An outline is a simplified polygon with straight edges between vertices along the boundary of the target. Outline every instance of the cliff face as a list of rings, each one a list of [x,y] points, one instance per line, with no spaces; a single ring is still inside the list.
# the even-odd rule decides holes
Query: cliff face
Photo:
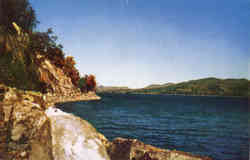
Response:
[[[0,35],[0,43],[5,45],[0,45],[0,83],[13,87],[24,90],[33,90],[43,92],[51,92],[57,94],[64,95],[68,95],[73,93],[71,92],[77,92],[76,87],[72,83],[71,78],[65,74],[63,70],[52,63],[50,60],[40,53],[29,48],[29,34],[23,34],[21,35],[8,35],[4,43],[3,41],[4,37]]]
[[[72,93],[73,92],[77,92],[77,91],[76,87],[72,84],[71,79],[67,76],[65,74],[62,69],[58,68],[47,59],[43,60],[41,60],[41,65],[38,66],[38,75],[40,82],[42,82],[50,92],[51,92],[62,95],[68,95]],[[39,60],[43,57],[39,55],[36,57],[40,57]]]

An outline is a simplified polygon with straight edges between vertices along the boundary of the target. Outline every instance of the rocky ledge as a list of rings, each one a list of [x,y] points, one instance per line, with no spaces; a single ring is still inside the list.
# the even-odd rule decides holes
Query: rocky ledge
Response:
[[[147,145],[137,140],[118,138],[110,142],[91,125],[86,121],[68,113],[63,112],[55,107],[47,107],[53,100],[52,96],[49,98],[36,92],[26,92],[6,87],[0,86],[0,160],[28,160],[26,159],[34,160],[210,160],[210,158],[197,156],[187,153],[156,148],[150,145]],[[56,102],[59,102],[60,98],[55,98]]]
[[[131,139],[117,138],[111,142],[107,148],[107,151],[111,159],[112,160],[212,160],[211,158],[198,156],[183,152],[179,151],[173,151],[165,149],[161,149],[150,145],[145,144],[142,142],[136,139]]]
[[[47,104],[47,107],[52,106],[54,106],[59,103],[59,104],[69,102],[86,101],[99,100],[102,98],[98,96],[93,92],[84,93],[84,94],[79,91],[80,92],[73,93],[75,94],[67,95],[60,95],[54,94],[56,95],[49,94],[43,95],[43,97]]]

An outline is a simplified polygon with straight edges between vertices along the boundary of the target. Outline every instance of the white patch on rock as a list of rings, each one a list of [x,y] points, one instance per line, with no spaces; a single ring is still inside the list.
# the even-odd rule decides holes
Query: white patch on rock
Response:
[[[59,109],[51,107],[49,107],[45,112],[48,117],[55,116],[70,115],[69,113],[66,113],[62,111]]]
[[[87,123],[71,114],[62,111],[56,108],[49,107],[46,111],[47,115],[51,121],[52,127],[52,138],[53,152],[53,156],[55,160],[109,160],[109,157],[107,156],[106,149],[94,135],[96,134],[96,131],[93,131]]]

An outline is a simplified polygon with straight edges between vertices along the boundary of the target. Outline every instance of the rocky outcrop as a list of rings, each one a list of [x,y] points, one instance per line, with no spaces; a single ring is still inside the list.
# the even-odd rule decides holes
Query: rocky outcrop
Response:
[[[52,141],[50,131],[51,130],[50,121],[44,112],[44,104],[40,94],[29,92],[26,93],[9,88],[3,88],[8,91],[3,95],[3,100],[0,104],[0,112],[1,116],[0,121],[0,160],[19,159],[44,160],[45,159],[51,160],[53,159],[52,152]]]
[[[116,139],[111,142],[107,147],[108,152],[110,156],[111,160],[211,160],[210,158],[206,157],[195,156],[191,154],[183,152],[177,151],[173,151],[164,149],[160,149],[150,145],[147,145],[140,141],[135,139],[116,138]]]
[[[30,35],[26,33],[21,32],[21,34],[14,34],[5,36],[1,35],[0,36],[0,83],[16,88],[23,90],[33,90],[43,92],[45,93],[50,92],[59,95],[65,95],[74,94],[78,92],[77,88],[72,82],[70,75],[66,73],[63,69],[62,65],[56,65],[55,61],[57,53],[56,54],[56,49],[51,51],[50,55],[54,54],[49,60],[48,54],[45,50],[35,49],[31,47],[31,43]],[[61,50],[61,54],[60,62],[63,63],[65,58]],[[50,60],[54,58],[54,61]]]
[[[40,57],[37,59],[41,60],[41,63],[38,67],[38,75],[40,82],[41,82],[46,85],[46,88],[51,92],[62,95],[66,95],[73,94],[77,92],[77,88],[73,85],[70,77],[66,76],[62,69],[57,67],[48,60],[46,59],[44,59],[44,57],[38,54],[37,57]]]
[[[44,95],[45,98],[47,103],[49,103],[49,106],[52,106],[56,104],[61,104],[70,102],[83,101],[99,100],[102,98],[98,96],[93,92],[84,93],[84,94],[80,92],[78,92],[74,94],[70,94],[66,96],[60,95],[54,95],[48,94]]]

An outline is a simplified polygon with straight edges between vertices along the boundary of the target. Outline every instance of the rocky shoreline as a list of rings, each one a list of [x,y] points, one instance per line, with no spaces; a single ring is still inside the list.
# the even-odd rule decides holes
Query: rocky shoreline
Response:
[[[81,92],[77,93],[73,95],[69,96],[61,95],[62,96],[54,95],[49,95],[51,94],[44,95],[44,99],[46,102],[48,107],[51,106],[55,106],[57,104],[65,103],[69,102],[86,101],[99,100],[102,98],[98,96],[93,92],[85,93],[79,93]]]
[[[81,160],[146,160],[211,160],[211,158],[197,156],[183,152],[157,148],[134,139],[115,138],[111,143],[89,123],[82,119],[71,114],[63,112],[56,107],[58,103],[87,100],[97,100],[101,98],[92,93],[82,95],[78,94],[78,95],[67,96],[43,95],[37,92],[32,92],[22,91],[12,88],[0,86],[0,160],[10,160],[14,159],[19,160]]]

